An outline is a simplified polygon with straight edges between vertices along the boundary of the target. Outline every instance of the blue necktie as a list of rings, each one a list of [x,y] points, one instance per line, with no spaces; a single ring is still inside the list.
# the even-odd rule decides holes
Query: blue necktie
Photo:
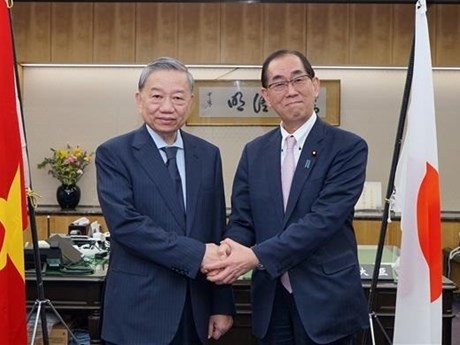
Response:
[[[185,217],[185,209],[183,195],[181,178],[178,169],[176,160],[176,156],[178,147],[172,146],[170,147],[166,147],[160,148],[165,152],[167,157],[166,166],[173,182],[177,198],[179,203],[179,207],[182,211]]]

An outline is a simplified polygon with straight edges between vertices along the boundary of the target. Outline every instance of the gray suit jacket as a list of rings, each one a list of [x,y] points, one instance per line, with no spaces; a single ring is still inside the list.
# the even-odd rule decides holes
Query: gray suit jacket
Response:
[[[187,292],[189,288],[197,332],[204,344],[207,338],[208,321],[211,314],[234,314],[234,305],[231,287],[211,285],[199,270],[207,242],[219,243],[225,226],[225,203],[220,153],[217,147],[192,135],[182,132],[184,142],[187,200],[186,222],[181,216],[171,180],[157,147],[144,126],[134,131],[110,140],[99,146],[96,153],[97,185],[100,204],[110,232],[111,242],[110,261],[106,284],[103,314],[102,337],[107,341],[119,344],[133,344],[164,345],[169,343],[174,336],[179,323]]]
[[[248,143],[244,149],[234,180],[232,198],[232,212],[226,235],[248,246],[254,245],[253,250],[265,268],[261,270],[255,270],[252,277],[253,332],[260,338],[265,337],[270,321],[277,281],[284,272],[289,271],[295,302],[306,332],[316,343],[329,343],[358,331],[368,325],[367,305],[361,285],[356,242],[352,225],[354,206],[360,195],[364,183],[367,158],[367,145],[364,140],[353,134],[331,126],[317,119],[302,149],[293,180],[286,211],[283,206],[280,167],[281,132],[278,128]]]

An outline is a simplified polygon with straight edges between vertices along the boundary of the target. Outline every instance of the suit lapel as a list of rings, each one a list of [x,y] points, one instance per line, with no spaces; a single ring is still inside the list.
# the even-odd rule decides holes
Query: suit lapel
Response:
[[[165,164],[154,142],[151,138],[145,126],[142,126],[135,134],[133,142],[133,147],[134,155],[138,161],[140,166],[144,169],[146,173],[151,179],[157,187],[165,202],[175,216],[175,218],[179,225],[180,229],[185,229],[184,217],[176,199],[177,197],[174,191],[174,187]]]
[[[285,222],[288,220],[295,206],[303,188],[303,186],[307,181],[316,163],[317,158],[321,150],[321,142],[324,136],[325,124],[318,118],[306,140],[297,164],[292,183],[285,215]]]
[[[197,149],[195,145],[187,133],[181,132],[184,143],[185,159],[186,181],[186,193],[187,203],[186,208],[187,222],[186,234],[189,235],[193,224],[199,189],[200,189],[201,173],[201,166],[199,154]]]

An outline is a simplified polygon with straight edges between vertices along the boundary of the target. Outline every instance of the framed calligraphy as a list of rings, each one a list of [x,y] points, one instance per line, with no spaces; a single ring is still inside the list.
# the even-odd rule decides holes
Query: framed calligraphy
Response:
[[[195,86],[195,100],[193,109],[186,123],[189,126],[249,126],[253,125],[262,126],[277,126],[280,122],[278,115],[266,104],[260,92],[260,81],[252,80],[207,80],[205,81],[196,81]],[[316,112],[320,118],[333,125],[340,125],[340,80],[321,80],[321,88],[319,97],[315,105]]]

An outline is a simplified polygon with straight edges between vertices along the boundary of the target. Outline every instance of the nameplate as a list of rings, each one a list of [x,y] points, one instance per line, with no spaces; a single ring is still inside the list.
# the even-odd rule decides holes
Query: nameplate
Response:
[[[393,281],[394,279],[394,273],[391,264],[381,264],[380,266],[378,278],[380,280],[389,280]],[[374,270],[374,264],[361,264],[360,267],[360,271],[361,279],[364,280],[370,280],[373,278]]]

